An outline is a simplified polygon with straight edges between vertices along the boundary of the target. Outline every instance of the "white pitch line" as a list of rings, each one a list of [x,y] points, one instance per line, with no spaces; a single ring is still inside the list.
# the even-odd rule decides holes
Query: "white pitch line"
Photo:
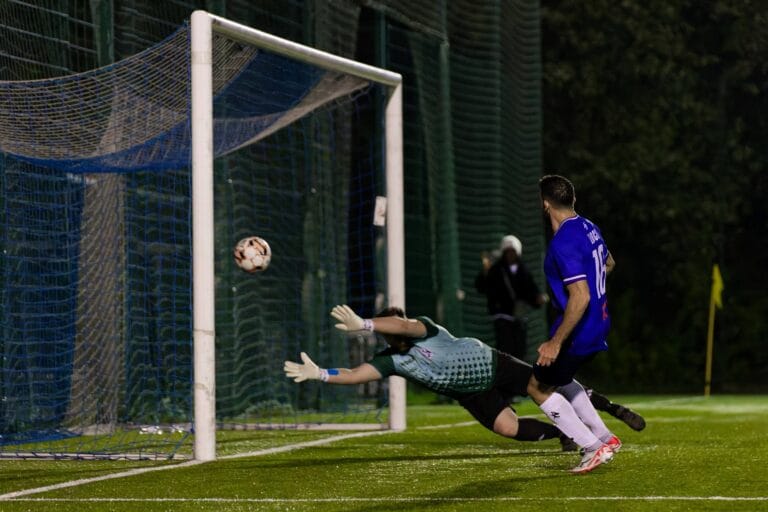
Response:
[[[644,401],[627,403],[628,406],[635,407],[649,407],[661,405],[669,405],[681,403],[690,403],[703,402],[707,401],[707,398],[703,396],[685,396],[681,397],[658,399],[653,399]]]
[[[319,446],[336,441],[355,438],[395,433],[395,431],[368,431],[341,435],[323,439],[265,449],[242,453],[235,454],[219,457],[218,460],[228,460],[235,459],[268,455],[286,452],[309,447]]]
[[[453,428],[471,426],[478,425],[478,421],[466,421],[468,422],[463,422],[450,424],[427,426],[416,427],[415,429],[420,430],[433,430],[438,429]]]
[[[183,463],[132,469],[127,471],[94,477],[79,479],[46,486],[15,491],[0,495],[0,501],[12,500],[19,497],[83,485],[107,480],[134,476],[151,472],[182,468],[202,464],[202,461],[192,460]],[[396,433],[398,431],[384,430],[382,431],[369,431],[344,434],[321,439],[244,453],[219,457],[217,460],[227,460],[275,454],[311,447],[320,446],[338,441],[355,438]],[[431,428],[449,428],[468,425],[475,422],[464,422],[426,427],[416,427],[416,430]]]
[[[79,479],[46,486],[10,492],[0,495],[0,501],[8,500],[22,496],[63,489],[107,480],[134,476],[146,473],[188,467],[205,463],[202,461],[192,460],[183,463],[132,469],[127,471],[94,477]],[[225,460],[246,457],[252,457],[279,453],[311,447],[319,446],[347,439],[393,433],[397,431],[368,431],[329,437],[318,440],[310,441],[250,452],[242,454],[238,454],[221,457],[217,460]]]
[[[159,502],[182,503],[186,502],[195,503],[283,503],[290,504],[311,503],[376,502],[423,503],[456,502],[525,502],[598,501],[607,502],[630,501],[706,501],[729,502],[757,502],[768,501],[768,497],[722,496],[595,496],[545,497],[465,497],[392,497],[388,496],[379,498],[371,497],[302,498],[21,498],[11,499],[6,501],[33,502],[86,502],[101,503],[125,502],[150,503]]]
[[[0,495],[0,501],[6,501],[17,497],[22,496],[78,486],[90,483],[137,475],[155,471],[159,471],[202,464],[202,461],[193,460],[181,463],[163,466],[155,466],[142,468],[138,468],[122,472],[88,478],[79,479],[46,486],[11,492]]]

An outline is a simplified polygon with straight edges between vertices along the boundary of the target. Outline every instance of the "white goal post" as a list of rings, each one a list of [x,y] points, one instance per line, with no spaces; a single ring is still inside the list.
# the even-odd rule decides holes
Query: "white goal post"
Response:
[[[213,149],[213,102],[212,39],[215,32],[271,52],[322,68],[345,73],[386,86],[389,92],[385,111],[386,181],[387,206],[386,217],[388,306],[405,307],[403,187],[402,80],[399,74],[347,59],[292,42],[202,11],[195,11],[191,17],[191,42],[192,194],[193,298],[194,418],[195,431],[194,456],[196,460],[207,461],[216,459],[215,323]],[[404,430],[406,425],[405,400],[405,379],[390,376],[389,391],[389,429]]]

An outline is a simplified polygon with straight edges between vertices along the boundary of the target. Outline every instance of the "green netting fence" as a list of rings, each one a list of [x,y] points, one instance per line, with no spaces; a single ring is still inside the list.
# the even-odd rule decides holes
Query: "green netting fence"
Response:
[[[539,2],[522,0],[440,0],[211,0],[207,1],[153,0],[41,0],[34,2],[8,0],[0,3],[0,80],[41,79],[85,71],[131,56],[168,36],[198,8],[289,39],[397,71],[404,75],[406,264],[407,308],[413,314],[428,314],[459,335],[472,335],[491,342],[493,329],[485,310],[485,300],[472,287],[482,252],[496,248],[502,235],[514,233],[524,242],[524,258],[541,286],[544,239],[535,183],[541,173],[541,146]],[[532,311],[530,315],[529,341],[543,339],[545,328],[543,311]],[[229,212],[216,220],[245,224]],[[233,166],[231,173],[238,173],[237,161],[217,164]],[[354,147],[336,149],[350,153]],[[125,185],[114,183],[116,192]]]

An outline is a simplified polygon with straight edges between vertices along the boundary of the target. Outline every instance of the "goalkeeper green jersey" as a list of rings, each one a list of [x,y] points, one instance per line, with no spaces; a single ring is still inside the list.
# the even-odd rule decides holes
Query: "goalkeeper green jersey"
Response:
[[[427,332],[426,337],[412,340],[412,345],[406,352],[399,352],[391,348],[377,354],[368,363],[375,367],[383,377],[398,375],[421,384],[431,390],[455,398],[459,398],[489,389],[494,381],[496,370],[496,351],[476,338],[457,338],[425,316],[415,318],[425,325]]]

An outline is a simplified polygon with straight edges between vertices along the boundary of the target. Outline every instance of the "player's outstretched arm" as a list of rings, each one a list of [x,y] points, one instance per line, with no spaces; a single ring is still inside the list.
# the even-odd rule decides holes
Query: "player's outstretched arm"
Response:
[[[401,335],[412,338],[423,338],[427,333],[425,325],[421,322],[413,319],[402,318],[394,316],[384,317],[379,317],[372,319],[361,319],[348,305],[338,305],[333,308],[330,315],[340,323],[334,324],[338,330],[349,331],[369,330],[385,334]]]
[[[286,377],[291,378],[298,383],[307,380],[321,380],[325,382],[336,384],[358,384],[381,379],[381,375],[376,368],[371,365],[366,363],[352,369],[336,368],[324,369],[315,364],[305,352],[300,353],[303,364],[290,361],[285,361],[284,366],[284,370]]]
[[[359,316],[347,305],[336,305],[331,311],[331,316],[340,323],[335,324],[336,328],[343,331],[349,331],[372,330],[370,323],[369,325],[370,320],[366,321]]]

